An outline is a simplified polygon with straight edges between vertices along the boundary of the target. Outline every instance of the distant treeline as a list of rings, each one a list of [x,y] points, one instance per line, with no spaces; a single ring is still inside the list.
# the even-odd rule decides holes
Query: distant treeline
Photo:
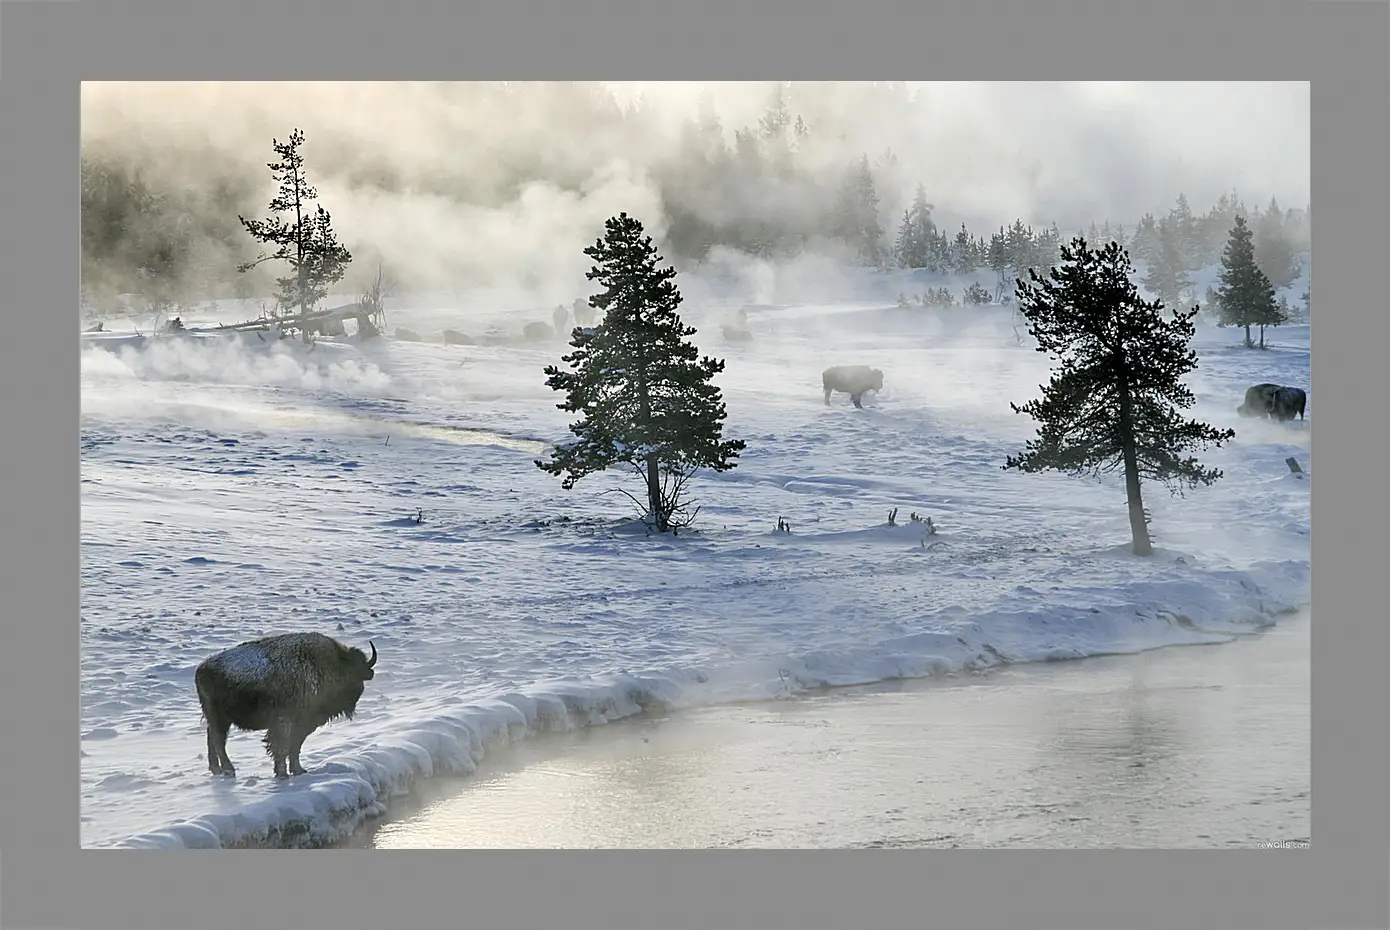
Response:
[[[945,230],[936,225],[928,178],[914,185],[891,148],[844,163],[845,130],[820,113],[807,118],[795,111],[798,84],[775,84],[762,118],[729,134],[708,99],[650,171],[668,223],[662,249],[680,267],[691,267],[719,246],[769,260],[789,259],[808,252],[835,255],[849,263],[886,270],[896,267],[966,274],[994,271],[999,292],[1007,291],[1024,268],[1055,264],[1063,241],[1079,233],[1093,242],[1118,238],[1145,265],[1171,267],[1174,279],[1218,262],[1237,214],[1250,218],[1260,265],[1276,288],[1288,286],[1300,273],[1293,256],[1309,248],[1309,209],[1284,209],[1272,199],[1263,210],[1251,211],[1236,194],[1225,195],[1203,215],[1195,214],[1184,195],[1163,215],[1147,214],[1126,225],[1108,220],[1084,230],[1037,229],[1021,220],[993,231]],[[264,158],[260,147],[245,154],[246,166],[213,166],[216,177],[195,187],[155,175],[123,157],[85,147],[82,158],[82,267],[86,300],[101,306],[123,292],[163,305],[186,305],[213,297],[267,295],[275,288],[267,273],[237,273],[237,265],[254,259],[258,249],[238,220],[238,214],[254,215],[264,210]],[[573,167],[539,156],[530,163],[508,160],[510,176],[484,189],[467,177],[443,175],[412,184],[412,190],[469,204],[500,206],[533,181],[546,181],[562,189],[580,191],[586,180]],[[654,132],[653,115],[641,102],[623,107],[601,85],[563,85],[565,111],[574,129],[604,127],[614,139]],[[311,163],[313,173],[358,187],[407,193],[389,165],[343,167]],[[861,84],[856,91],[909,107],[912,101],[899,84]],[[477,92],[522,95],[539,92],[534,85],[501,83]],[[350,242],[352,248],[370,254],[374,244]],[[555,98],[555,84],[543,91]]]

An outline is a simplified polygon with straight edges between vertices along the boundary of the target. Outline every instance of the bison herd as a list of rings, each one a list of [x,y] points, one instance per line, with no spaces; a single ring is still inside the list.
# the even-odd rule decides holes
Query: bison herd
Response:
[[[208,768],[213,774],[233,776],[236,772],[225,750],[230,727],[248,731],[267,731],[263,741],[278,779],[304,773],[299,754],[306,738],[324,724],[339,717],[352,719],[367,681],[372,680],[378,652],[372,642],[370,659],[360,648],[348,647],[320,633],[289,633],[246,642],[213,655],[196,667],[194,682],[207,733]],[[1244,417],[1265,417],[1281,422],[1304,418],[1307,398],[1303,389],[1262,382],[1249,388],[1237,413]],[[846,393],[856,408],[862,408],[862,398],[868,391],[883,392],[884,372],[865,365],[837,365],[822,371],[824,402],[829,406],[832,393]],[[574,314],[581,316],[577,300]],[[557,308],[557,324],[563,308]]]

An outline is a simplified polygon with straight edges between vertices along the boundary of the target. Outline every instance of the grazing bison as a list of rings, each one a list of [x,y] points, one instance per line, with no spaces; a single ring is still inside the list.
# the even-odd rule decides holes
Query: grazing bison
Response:
[[[573,314],[577,324],[583,328],[588,328],[593,322],[595,318],[595,310],[582,298],[576,298],[572,305]]]
[[[209,657],[198,665],[193,679],[207,730],[208,766],[213,774],[235,775],[235,770],[226,752],[226,740],[231,726],[250,731],[267,731],[263,742],[273,761],[275,778],[303,774],[299,756],[304,739],[324,724],[338,717],[352,719],[364,690],[364,683],[373,678],[378,653],[371,642],[371,659],[360,649],[346,646],[320,633],[296,633],[273,636],[240,644]]]
[[[1262,383],[1253,386],[1247,390],[1242,404],[1237,410],[1242,417],[1269,417],[1279,422],[1285,422],[1298,417],[1304,420],[1307,397],[1305,391],[1299,388],[1283,386],[1271,383]]]
[[[854,366],[834,366],[825,370],[822,376],[825,404],[829,407],[831,394],[835,392],[848,393],[855,407],[862,408],[861,399],[867,391],[881,392],[883,388],[883,374],[881,370],[862,365]]]
[[[442,334],[445,344],[450,345],[472,345],[476,344],[475,340],[466,334],[452,329],[446,329]]]
[[[526,324],[523,328],[523,336],[528,341],[536,342],[549,340],[554,337],[555,331],[544,322],[534,321]]]
[[[395,332],[395,339],[401,341],[420,342],[421,338],[418,333],[410,329],[398,327]]]

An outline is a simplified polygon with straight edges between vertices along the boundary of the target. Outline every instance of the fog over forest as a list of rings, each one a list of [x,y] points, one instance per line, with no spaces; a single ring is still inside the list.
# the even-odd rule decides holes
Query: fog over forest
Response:
[[[936,228],[951,237],[964,225],[982,240],[1017,220],[1041,230],[1056,224],[1065,238],[1102,222],[1130,236],[1144,215],[1164,216],[1181,193],[1199,216],[1235,192],[1249,211],[1266,210],[1272,197],[1306,227],[1310,180],[1308,83],[660,83],[612,84],[551,83],[141,83],[83,85],[83,283],[91,300],[161,288],[178,300],[269,292],[269,274],[237,274],[236,265],[259,254],[236,217],[261,218],[275,189],[266,163],[274,160],[271,142],[303,129],[307,175],[354,258],[351,282],[382,265],[407,290],[512,285],[542,301],[567,300],[582,289],[589,261],[581,251],[601,233],[604,219],[623,210],[637,216],[681,270],[802,261],[810,254],[838,264],[891,265],[895,233],[921,184]]]

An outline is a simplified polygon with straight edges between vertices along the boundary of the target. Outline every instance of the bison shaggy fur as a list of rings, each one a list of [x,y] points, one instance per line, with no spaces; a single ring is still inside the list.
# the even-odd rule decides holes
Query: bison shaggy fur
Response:
[[[824,370],[822,377],[825,405],[830,406],[830,398],[833,392],[848,393],[855,407],[862,408],[862,396],[869,391],[881,392],[883,388],[883,374],[881,370],[862,365],[834,366]]]
[[[1303,389],[1262,382],[1247,389],[1242,405],[1237,410],[1242,417],[1268,417],[1280,422],[1292,420],[1297,416],[1302,420],[1305,416],[1307,396]]]
[[[306,738],[325,723],[337,718],[352,719],[367,681],[373,679],[377,653],[372,643],[370,659],[360,648],[348,647],[320,633],[290,633],[245,642],[207,658],[195,669],[194,682],[207,730],[208,765],[212,774],[235,775],[235,770],[226,752],[226,740],[231,726],[248,731],[267,731],[263,741],[278,779],[304,773],[299,754]]]

